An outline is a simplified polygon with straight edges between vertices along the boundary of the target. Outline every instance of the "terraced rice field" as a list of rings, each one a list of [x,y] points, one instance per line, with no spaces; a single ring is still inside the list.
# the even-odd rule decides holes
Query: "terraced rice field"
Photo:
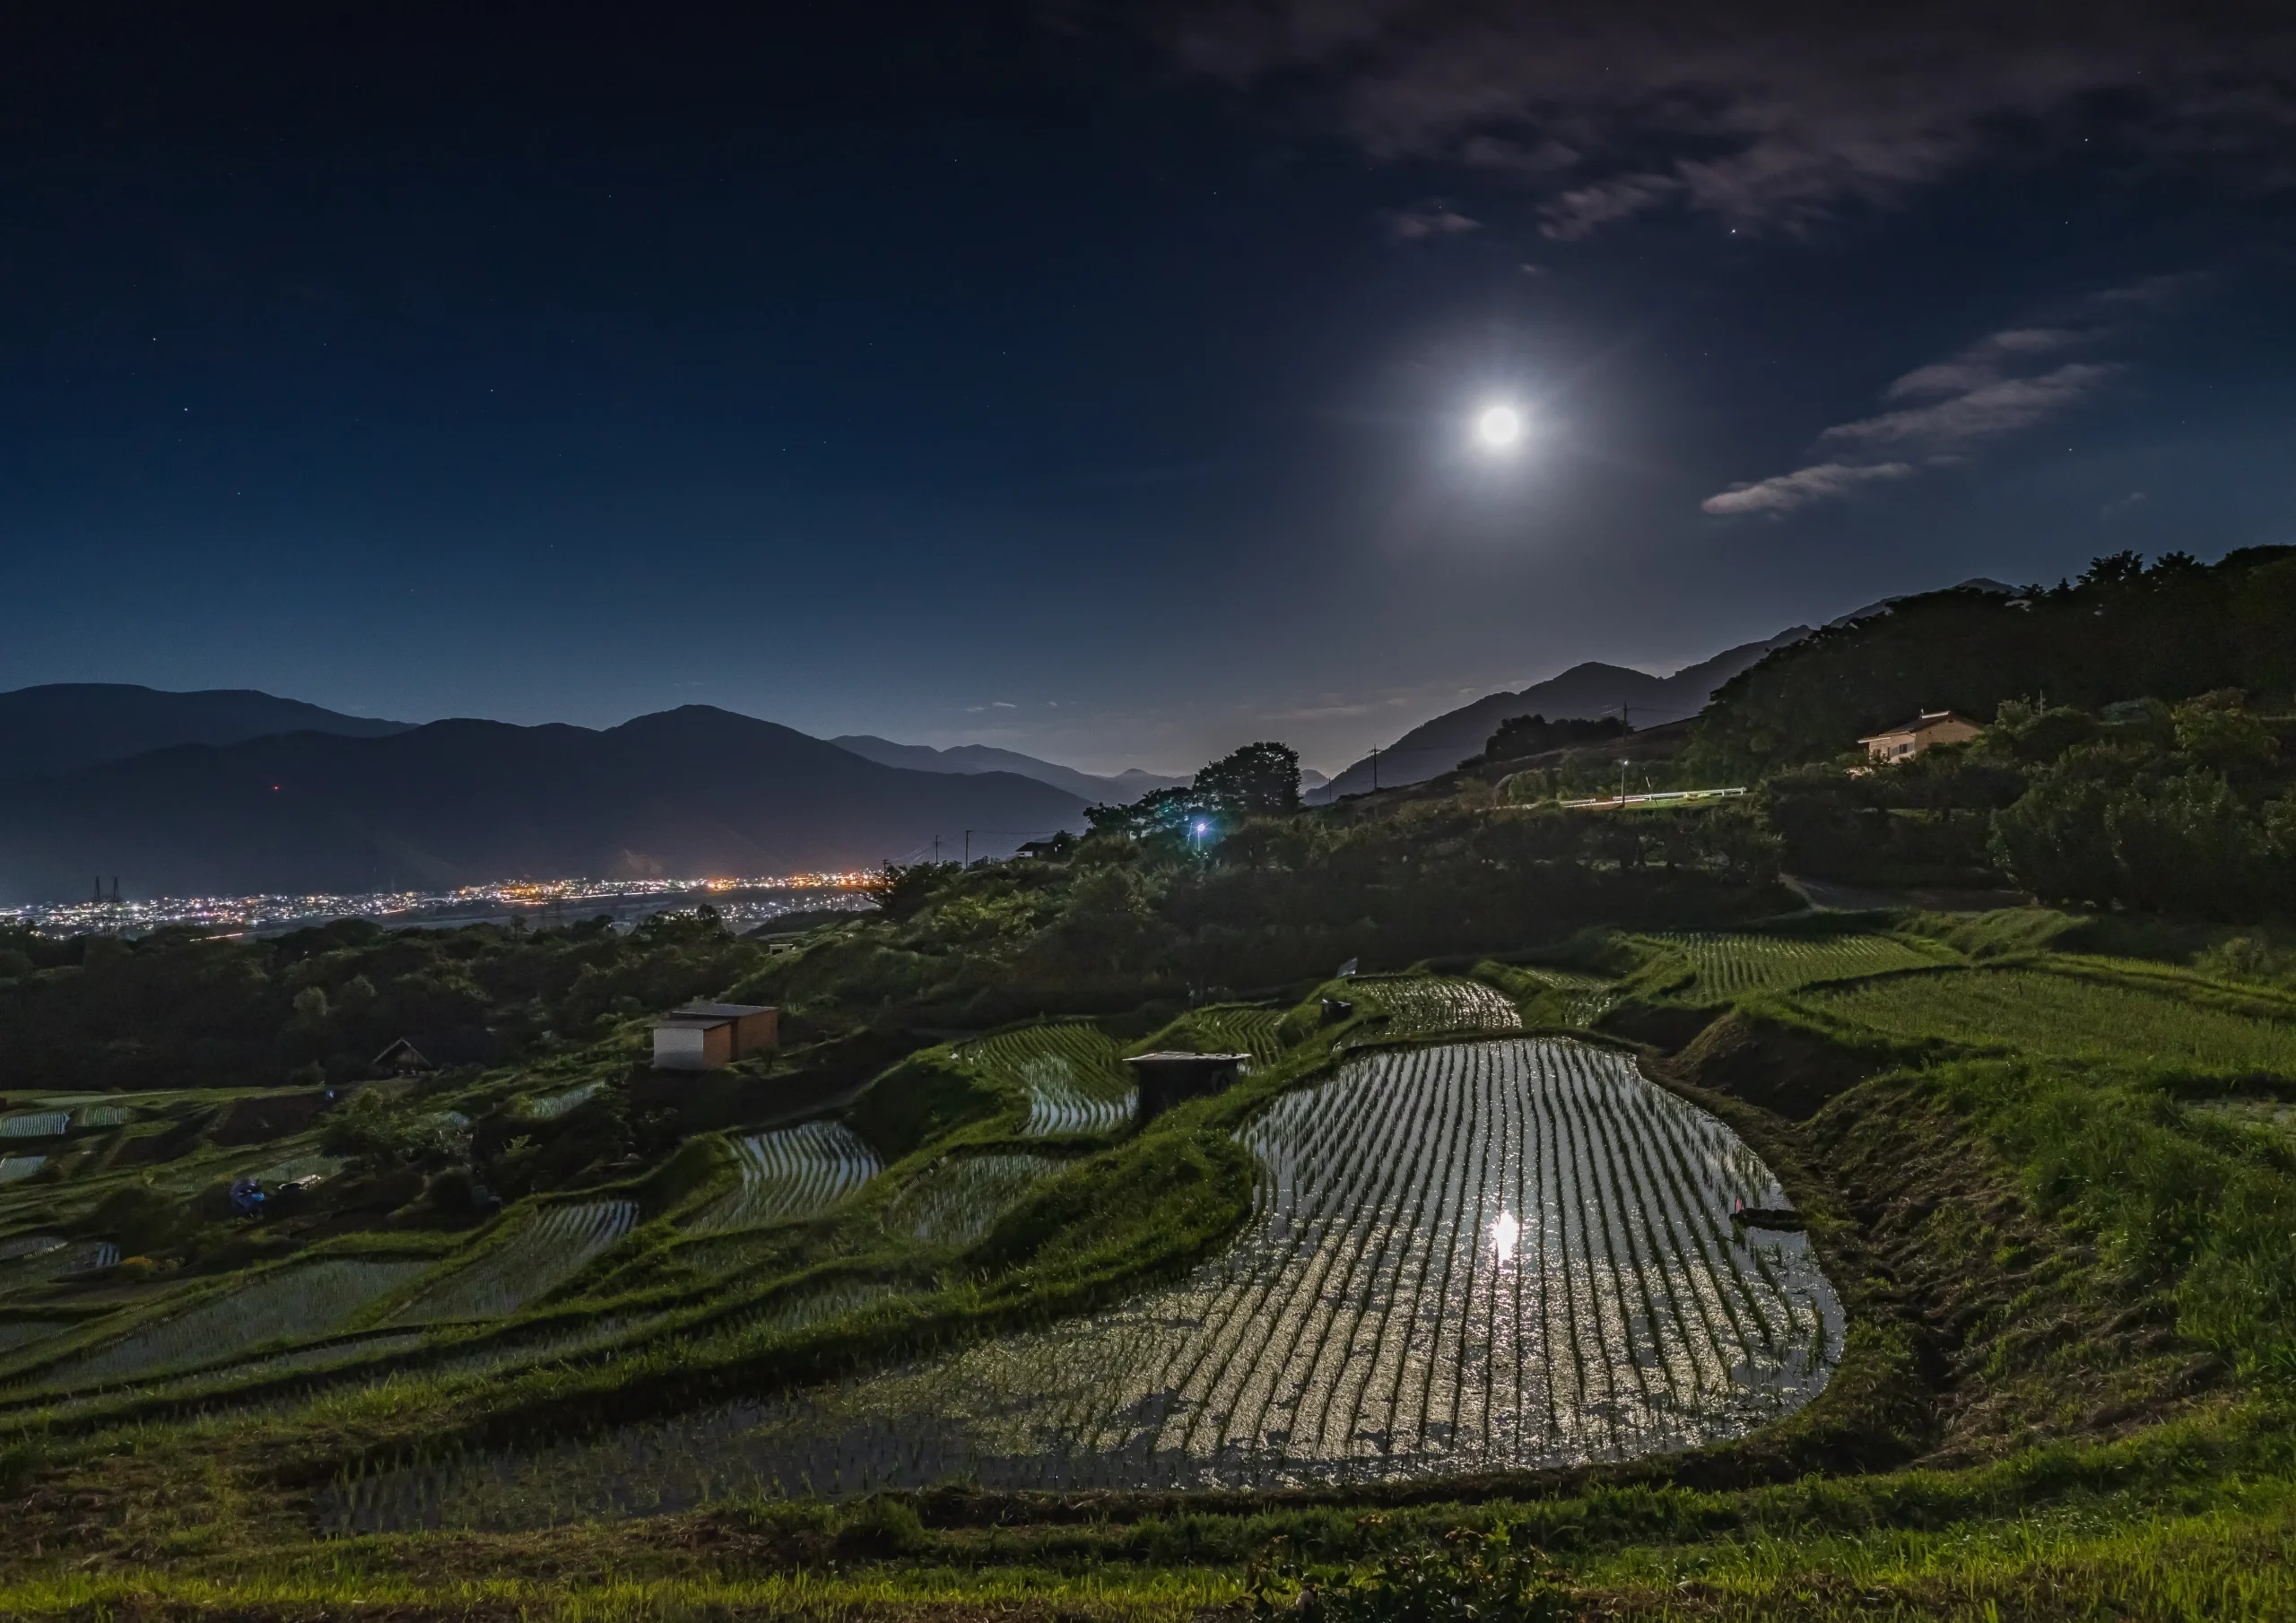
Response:
[[[0,1354],[4,1354],[32,1343],[67,1327],[62,1323],[38,1321],[14,1321],[0,1324]]]
[[[0,1251],[0,1291],[29,1283],[112,1267],[121,1259],[117,1245],[108,1241],[68,1241],[58,1236],[29,1236],[9,1242],[9,1249]]]
[[[83,1128],[104,1127],[124,1125],[132,1119],[133,1113],[127,1107],[113,1105],[100,1105],[82,1107],[75,1112],[78,1125]]]
[[[1413,976],[1390,979],[1366,977],[1355,983],[1364,995],[1389,1012],[1390,1018],[1381,1032],[1390,1036],[1429,1036],[1471,1032],[1509,1032],[1520,1029],[1520,1016],[1511,999],[1482,983],[1457,977]]]
[[[1042,1025],[998,1034],[961,1046],[958,1057],[986,1075],[1025,1091],[1031,1104],[1024,1132],[1037,1137],[1111,1133],[1133,1118],[1137,1094],[1115,1043],[1094,1026],[1067,1023]]]
[[[0,1118],[0,1138],[32,1138],[61,1136],[70,1130],[69,1111],[44,1111],[12,1115]]]
[[[926,1244],[961,1247],[984,1237],[1002,1213],[1020,1200],[1031,1188],[1059,1169],[1061,1163],[1045,1156],[1028,1154],[988,1154],[946,1157],[906,1188],[887,1216],[888,1227]]]
[[[840,1122],[818,1121],[749,1136],[735,1142],[742,1180],[738,1187],[709,1208],[694,1227],[702,1229],[729,1229],[814,1215],[847,1198],[883,1168],[881,1161],[868,1143]]]
[[[43,1378],[43,1384],[67,1389],[220,1361],[263,1342],[323,1336],[338,1329],[362,1306],[411,1283],[429,1268],[427,1262],[329,1259],[282,1268],[60,1366]]]
[[[1189,1027],[1211,1047],[1249,1055],[1257,1064],[1273,1063],[1282,1056],[1283,1045],[1277,1032],[1283,1012],[1276,1009],[1214,1007],[1193,1011],[1188,1018]]]
[[[45,1164],[48,1158],[42,1154],[0,1157],[0,1185],[29,1178]]]
[[[901,1288],[883,1279],[840,1278],[782,1292],[761,1304],[737,1311],[715,1322],[691,1343],[700,1351],[724,1341],[768,1333],[787,1333],[806,1329],[893,1297]]]
[[[429,1289],[389,1317],[393,1324],[503,1317],[570,1279],[630,1230],[639,1216],[637,1202],[625,1200],[602,1200],[544,1207],[501,1243]]]
[[[1285,1095],[1243,1133],[1261,1164],[1253,1219],[1232,1251],[1187,1278],[1102,1315],[826,1388],[734,1405],[541,1451],[386,1473],[344,1488],[332,1515],[343,1528],[534,1526],[572,1516],[671,1510],[736,1491],[849,1493],[970,1477],[991,1487],[1207,1487],[1357,1481],[1625,1457],[1735,1436],[1802,1404],[1822,1387],[1839,1349],[1842,1311],[1801,1236],[1734,1235],[1733,1204],[1783,1204],[1770,1172],[1722,1124],[1645,1081],[1623,1056],[1570,1040],[1517,1038],[1361,1055],[1327,1081]]]
[[[2210,1070],[2262,1071],[2296,1079],[2296,1023],[2186,1001],[2140,987],[2031,969],[1973,969],[1946,974],[1909,976],[1807,994],[1811,1005],[1890,1035],[1990,1046],[2006,1043],[2038,1054],[2118,1058]]]
[[[1857,977],[1934,965],[1942,960],[1892,937],[1866,933],[1811,939],[1736,933],[1674,933],[1651,936],[1687,960],[1694,972],[1692,981],[1677,994],[1692,1002],[1717,1002],[1748,993],[1788,990],[1819,982]]]
[[[278,1185],[315,1175],[323,1178],[336,1176],[344,1163],[337,1158],[313,1151],[302,1153],[271,1162],[249,1174],[260,1185]]]
[[[1580,971],[1545,966],[1509,966],[1509,973],[1518,981],[1558,995],[1563,1021],[1573,1026],[1590,1027],[1609,1009],[1618,997],[1613,981]]]
[[[572,1088],[527,1099],[523,1106],[522,1114],[529,1118],[544,1121],[558,1119],[604,1090],[606,1084],[602,1081],[593,1081]]]

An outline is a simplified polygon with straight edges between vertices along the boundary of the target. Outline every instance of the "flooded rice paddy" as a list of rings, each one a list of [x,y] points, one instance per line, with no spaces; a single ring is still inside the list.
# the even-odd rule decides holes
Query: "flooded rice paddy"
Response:
[[[1505,1038],[1357,1056],[1326,1081],[1283,1095],[1241,1133],[1260,1164],[1252,1217],[1225,1255],[1108,1312],[823,1387],[752,1400],[542,1449],[403,1469],[338,1485],[325,1514],[342,1531],[424,1526],[526,1527],[583,1517],[674,1510],[734,1493],[848,1494],[961,1480],[996,1488],[1234,1488],[1364,1481],[1617,1459],[1739,1436],[1802,1405],[1822,1388],[1839,1351],[1843,1313],[1802,1236],[1735,1230],[1734,1206],[1782,1206],[1784,1194],[1760,1159],[1720,1122],[1643,1080],[1625,1055],[1569,1039]]]

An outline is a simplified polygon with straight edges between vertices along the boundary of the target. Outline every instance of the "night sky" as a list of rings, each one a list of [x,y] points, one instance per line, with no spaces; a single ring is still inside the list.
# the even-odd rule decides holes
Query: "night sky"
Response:
[[[0,688],[65,680],[258,688],[366,714],[604,724],[688,702],[714,703],[819,733],[1001,743],[1089,768],[1184,769],[1253,738],[1283,738],[1327,770],[1462,699],[1597,658],[1662,671],[1884,595],[1976,577],[2054,581],[2099,553],[2296,542],[2296,18],[2289,6],[1517,4],[871,5],[102,7],[17,8],[0,32]],[[1474,450],[1473,413],[1504,399],[1532,424],[1519,456]]]

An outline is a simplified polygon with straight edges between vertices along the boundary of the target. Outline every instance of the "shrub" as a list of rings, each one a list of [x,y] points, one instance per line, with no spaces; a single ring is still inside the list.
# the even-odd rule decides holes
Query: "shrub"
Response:
[[[1292,1618],[1310,1623],[1544,1623],[1575,1615],[1576,1610],[1547,1559],[1502,1525],[1487,1532],[1458,1527],[1423,1550],[1387,1552],[1335,1583],[1302,1567],[1292,1557],[1288,1540],[1279,1539],[1268,1556],[1254,1565],[1248,1578],[1248,1606],[1254,1619]],[[1375,1530],[1380,1518],[1366,1518]]]

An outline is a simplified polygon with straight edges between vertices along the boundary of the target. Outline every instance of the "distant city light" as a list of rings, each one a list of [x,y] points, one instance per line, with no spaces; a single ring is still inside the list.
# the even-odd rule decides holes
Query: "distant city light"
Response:
[[[1511,450],[1521,439],[1526,427],[1522,413],[1515,407],[1502,403],[1486,405],[1474,421],[1474,436],[1477,442],[1486,452],[1500,453]]]
[[[818,892],[844,892],[832,905],[864,906],[879,876],[872,871],[746,877],[702,877],[632,881],[508,881],[437,891],[170,898],[120,902],[95,900],[0,908],[0,926],[18,925],[56,937],[87,933],[135,936],[169,926],[188,926],[219,935],[264,934],[345,917],[367,918],[389,926],[428,925],[444,927],[543,911],[570,922],[590,911],[608,913],[627,924],[648,913],[713,903],[728,924],[739,927],[762,923],[784,912],[821,906]],[[713,901],[718,895],[756,891],[813,892],[815,898],[786,901],[763,897]]]

